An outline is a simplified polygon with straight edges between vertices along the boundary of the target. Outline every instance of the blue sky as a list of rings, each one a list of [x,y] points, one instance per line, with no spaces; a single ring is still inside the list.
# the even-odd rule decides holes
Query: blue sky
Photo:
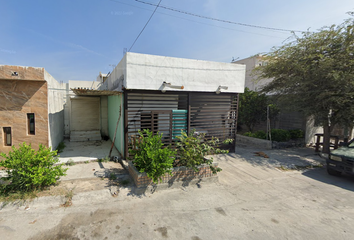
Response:
[[[130,0],[0,0],[0,64],[43,67],[58,81],[79,80],[95,80],[99,72],[108,73],[122,59],[124,47],[128,50],[156,7]],[[229,62],[234,58],[245,58],[260,53],[268,52],[274,46],[280,46],[292,33],[223,23],[195,17],[164,9],[159,7],[152,19],[131,50],[133,52],[214,61]],[[249,1],[243,0],[162,0],[161,5],[205,16],[253,25],[294,30],[308,30],[314,31],[324,26],[341,23],[350,16],[345,13],[354,10],[354,0],[299,0],[295,1],[273,0],[264,1],[258,0]],[[143,0],[156,5],[160,0]]]

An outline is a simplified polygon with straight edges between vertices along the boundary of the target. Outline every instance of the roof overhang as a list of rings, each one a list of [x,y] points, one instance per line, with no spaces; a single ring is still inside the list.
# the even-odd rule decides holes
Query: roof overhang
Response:
[[[119,95],[123,93],[118,91],[102,90],[85,89],[79,88],[71,88],[71,89],[76,95],[81,96],[106,96]]]

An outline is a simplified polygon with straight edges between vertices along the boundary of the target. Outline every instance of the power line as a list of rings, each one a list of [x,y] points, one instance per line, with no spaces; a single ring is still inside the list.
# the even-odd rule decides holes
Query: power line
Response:
[[[145,25],[135,40],[132,45],[129,49],[129,53],[130,51],[140,36],[150,21],[155,13],[160,4],[162,0],[160,0],[158,4],[157,4],[155,9]]]
[[[256,25],[249,24],[236,22],[210,17],[197,14],[188,12],[181,10],[176,9],[169,7],[157,4],[158,5],[155,4],[139,0],[134,0],[137,2],[142,3],[148,5],[155,6],[168,10],[181,13],[183,14],[192,16],[220,22],[237,25],[241,25],[241,26],[257,28],[271,30],[287,32],[303,32],[305,31],[295,30],[286,29],[278,28],[268,27]]]
[[[274,35],[270,35],[253,32],[246,31],[232,28],[224,27],[207,23],[203,22],[197,21],[190,19],[174,15],[168,14],[164,12],[156,11],[156,13],[157,13],[168,16],[181,19],[192,22],[205,25],[223,29],[232,30],[232,31],[241,32],[245,33],[252,34],[269,37],[278,38],[283,39],[283,37],[276,36]],[[153,10],[141,7],[116,0],[109,0],[116,3],[117,3],[126,5],[141,9],[152,12]],[[287,34],[287,32],[286,32],[278,32],[276,33]],[[162,5],[158,6],[161,7],[161,6]],[[273,31],[275,32],[274,29]]]

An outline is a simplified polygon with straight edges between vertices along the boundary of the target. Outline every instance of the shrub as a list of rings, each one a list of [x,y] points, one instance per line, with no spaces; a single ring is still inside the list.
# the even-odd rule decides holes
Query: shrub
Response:
[[[203,164],[208,164],[213,172],[214,173],[221,171],[221,168],[215,168],[212,166],[213,158],[207,159],[203,158],[207,155],[213,154],[228,153],[228,150],[222,150],[216,147],[219,143],[219,139],[214,137],[210,140],[205,139],[205,134],[195,135],[194,129],[189,135],[185,132],[181,131],[181,136],[177,136],[178,140],[177,145],[177,153],[179,158],[178,165],[183,166],[190,167],[197,171],[198,171],[197,166]],[[227,139],[224,143],[229,143],[233,140]]]
[[[243,135],[256,138],[262,139],[266,139],[266,133],[264,131],[260,130],[254,133],[250,132],[248,132],[244,133]]]
[[[271,137],[272,141],[283,142],[289,141],[290,139],[290,135],[289,131],[281,129],[272,129],[271,132]]]
[[[262,130],[255,132],[254,135],[255,138],[264,139],[266,139],[266,133],[263,131]]]
[[[129,149],[129,154],[134,155],[133,163],[139,172],[146,172],[147,176],[152,179],[155,184],[160,180],[161,180],[163,175],[167,173],[171,174],[171,171],[175,157],[176,152],[172,150],[169,146],[164,148],[161,140],[162,138],[162,134],[153,135],[153,133],[147,129],[142,130],[144,131],[139,131],[140,137],[133,144],[133,149]]]
[[[40,144],[38,152],[31,148],[31,144],[22,143],[17,149],[14,145],[8,155],[1,153],[0,155],[5,159],[0,162],[0,167],[4,167],[9,177],[4,177],[0,179],[5,181],[5,184],[0,188],[1,194],[9,195],[9,193],[20,192],[29,192],[35,190],[39,190],[56,183],[60,176],[64,176],[67,169],[62,168],[62,164],[55,166],[59,160],[55,157],[58,153],[56,151],[52,151],[44,146]]]
[[[304,136],[304,132],[300,129],[292,129],[294,130],[289,130],[290,138],[293,139],[303,138]]]

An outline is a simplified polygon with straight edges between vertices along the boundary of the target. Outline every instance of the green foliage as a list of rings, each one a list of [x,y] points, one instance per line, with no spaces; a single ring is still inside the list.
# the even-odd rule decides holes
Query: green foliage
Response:
[[[65,165],[70,166],[74,166],[75,164],[75,162],[71,159],[69,159],[65,164]]]
[[[267,108],[269,105],[269,117],[272,119],[278,115],[279,111],[275,104],[269,104],[269,98],[264,94],[250,90],[246,87],[244,93],[240,94],[240,98],[238,114],[239,124],[245,124],[248,128],[251,133],[255,125],[258,124],[267,119]]]
[[[265,58],[268,63],[267,65],[255,68],[259,75],[259,79],[272,79],[274,80],[264,87],[263,92],[272,93],[288,104],[303,112],[308,116],[312,116],[320,122],[324,128],[324,152],[329,152],[329,139],[331,127],[337,124],[352,126],[354,117],[354,59],[353,55],[354,49],[354,19],[348,19],[343,24],[336,26],[325,27],[316,32],[305,32],[300,36],[294,35],[294,41],[286,44],[278,48],[274,48]]]
[[[60,142],[58,146],[57,147],[56,151],[58,152],[56,153],[60,153],[64,151],[63,150],[66,146],[64,142]]]
[[[250,132],[248,132],[244,133],[243,135],[256,138],[262,139],[266,139],[266,135],[265,131],[260,130],[254,133]]]
[[[110,159],[107,155],[105,158],[99,159],[98,158],[98,162],[109,162],[110,160]]]
[[[290,135],[289,131],[281,129],[272,129],[271,132],[271,137],[272,141],[283,142],[289,141],[290,139]]]
[[[296,139],[303,138],[304,136],[304,132],[300,129],[295,129],[291,130],[288,130],[290,135],[291,140],[292,139]]]
[[[110,173],[109,177],[110,178],[108,179],[113,181],[117,179],[117,175],[114,173]]]
[[[245,124],[251,132],[252,132],[255,125],[261,122],[266,120],[267,100],[267,98],[265,94],[261,94],[257,92],[249,90],[250,89],[246,88],[245,89],[244,93],[240,94],[240,97],[238,115],[239,123],[241,124]]]
[[[0,167],[5,167],[8,177],[0,178],[5,182],[0,189],[0,194],[7,195],[16,192],[28,192],[36,190],[39,190],[56,183],[60,176],[64,176],[67,169],[62,168],[62,164],[56,165],[59,161],[56,157],[57,153],[56,151],[52,151],[41,144],[38,151],[33,150],[30,145],[23,143],[17,149],[14,145],[8,155],[1,153],[0,155],[5,159],[0,162]]]
[[[177,136],[178,140],[177,145],[177,154],[179,159],[178,164],[179,165],[193,168],[196,172],[198,170],[197,166],[203,164],[208,164],[214,173],[221,171],[221,168],[215,168],[212,166],[213,158],[208,159],[204,158],[207,155],[225,153],[229,152],[226,150],[222,150],[216,147],[220,143],[218,139],[214,137],[210,140],[205,139],[205,134],[196,135],[194,129],[189,135],[185,132],[181,130],[181,136]],[[230,139],[228,139],[223,142],[226,143],[230,143],[233,141]]]
[[[147,129],[142,130],[144,131],[139,131],[140,136],[138,140],[134,142],[133,149],[129,149],[129,154],[135,156],[132,158],[134,165],[138,171],[142,172],[146,172],[147,176],[152,179],[155,184],[160,180],[161,180],[163,175],[167,173],[171,174],[171,171],[175,157],[175,152],[169,147],[163,147],[162,138],[162,134],[153,135],[153,133]]]

